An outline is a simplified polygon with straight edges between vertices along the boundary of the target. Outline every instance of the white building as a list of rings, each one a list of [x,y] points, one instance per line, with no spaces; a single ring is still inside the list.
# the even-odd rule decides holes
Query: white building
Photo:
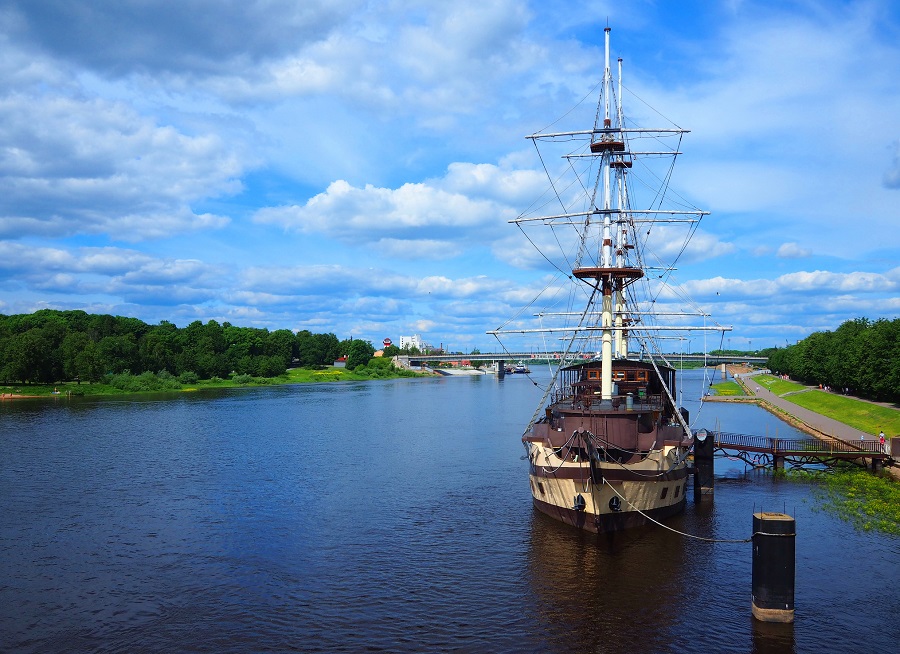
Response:
[[[425,345],[418,334],[415,334],[411,336],[401,336],[399,347],[402,350],[407,350],[412,348],[416,348],[420,351],[425,350]]]

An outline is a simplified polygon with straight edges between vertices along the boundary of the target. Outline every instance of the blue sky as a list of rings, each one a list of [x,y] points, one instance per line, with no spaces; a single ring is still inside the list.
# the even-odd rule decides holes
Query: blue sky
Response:
[[[612,26],[613,56],[624,57],[629,90],[640,112],[650,106],[691,133],[685,137],[672,185],[695,205],[709,211],[677,276],[697,304],[734,330],[726,336],[731,347],[784,345],[857,316],[894,318],[900,315],[900,82],[900,7],[893,1],[586,2],[287,0],[93,0],[0,0],[0,313],[28,313],[42,308],[80,309],[185,325],[195,320],[319,332],[379,341],[416,333],[456,350],[497,347],[485,331],[496,328],[543,286],[549,272],[517,228],[506,223],[530,205],[546,186],[540,161],[525,136],[550,124],[593,89],[602,72],[603,26]]]

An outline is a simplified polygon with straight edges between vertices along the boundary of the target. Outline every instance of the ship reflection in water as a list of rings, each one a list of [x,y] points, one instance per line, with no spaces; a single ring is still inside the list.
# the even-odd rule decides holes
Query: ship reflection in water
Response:
[[[751,631],[753,652],[795,652],[794,624],[765,624],[752,619],[750,612],[750,544],[714,544],[691,540],[671,531],[650,527],[600,534],[594,534],[566,526],[536,511],[532,520],[527,580],[535,596],[534,619],[547,639],[556,643],[565,642],[575,651],[631,654],[635,652],[747,652],[746,630]],[[674,527],[712,525],[716,510],[710,505],[690,506],[687,515],[667,521]],[[726,596],[717,590],[721,586],[733,591]],[[721,553],[727,553],[727,564],[719,560]]]

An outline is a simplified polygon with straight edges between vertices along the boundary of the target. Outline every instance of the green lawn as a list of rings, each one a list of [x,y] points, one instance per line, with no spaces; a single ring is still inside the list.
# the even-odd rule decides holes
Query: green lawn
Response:
[[[712,389],[717,396],[744,396],[745,393],[742,387],[735,381],[726,381],[724,382],[720,382],[712,385]]]
[[[756,384],[764,387],[775,394],[780,396],[790,392],[802,391],[807,387],[802,384],[783,380],[772,375],[763,374],[757,375],[748,380],[749,384]]]
[[[825,416],[829,417],[875,436],[883,429],[887,437],[900,436],[900,410],[873,404],[844,396],[818,390],[787,396],[786,400]]]
[[[747,383],[764,387],[788,401],[868,433],[874,438],[883,429],[887,437],[900,436],[900,410],[888,407],[884,407],[848,397],[815,389],[811,389],[799,383],[784,380],[772,375],[757,375],[747,380]]]

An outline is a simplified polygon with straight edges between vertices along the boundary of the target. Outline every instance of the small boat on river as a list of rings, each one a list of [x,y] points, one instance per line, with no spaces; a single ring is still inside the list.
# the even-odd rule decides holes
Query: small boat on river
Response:
[[[532,315],[541,323],[532,329],[520,316],[491,332],[503,345],[510,338],[556,337],[566,345],[560,363],[522,437],[529,466],[529,481],[535,508],[559,520],[591,532],[615,531],[663,519],[684,510],[689,466],[687,461],[693,442],[688,412],[677,403],[676,369],[667,360],[659,341],[665,333],[682,339],[693,329],[725,331],[728,327],[685,324],[688,315],[708,317],[701,311],[686,312],[672,302],[682,294],[672,278],[673,262],[665,263],[664,253],[683,253],[705,212],[670,192],[671,168],[686,130],[679,127],[645,128],[626,121],[622,106],[622,59],[618,63],[618,85],[614,84],[610,66],[610,28],[605,29],[605,65],[593,127],[579,130],[530,134],[550,178],[550,191],[534,210],[511,221],[521,229],[550,227],[550,238],[529,237],[530,243],[556,248],[550,255],[541,247],[541,255],[556,268],[556,280],[540,290],[549,308]],[[562,165],[556,168],[542,150],[552,146],[560,148]],[[643,187],[656,183],[645,199],[631,189],[633,178]],[[543,215],[540,208],[551,202],[562,207],[560,214]],[[576,177],[572,184],[560,181],[566,172]],[[652,171],[664,159],[661,174]],[[528,344],[505,351],[527,350]]]

